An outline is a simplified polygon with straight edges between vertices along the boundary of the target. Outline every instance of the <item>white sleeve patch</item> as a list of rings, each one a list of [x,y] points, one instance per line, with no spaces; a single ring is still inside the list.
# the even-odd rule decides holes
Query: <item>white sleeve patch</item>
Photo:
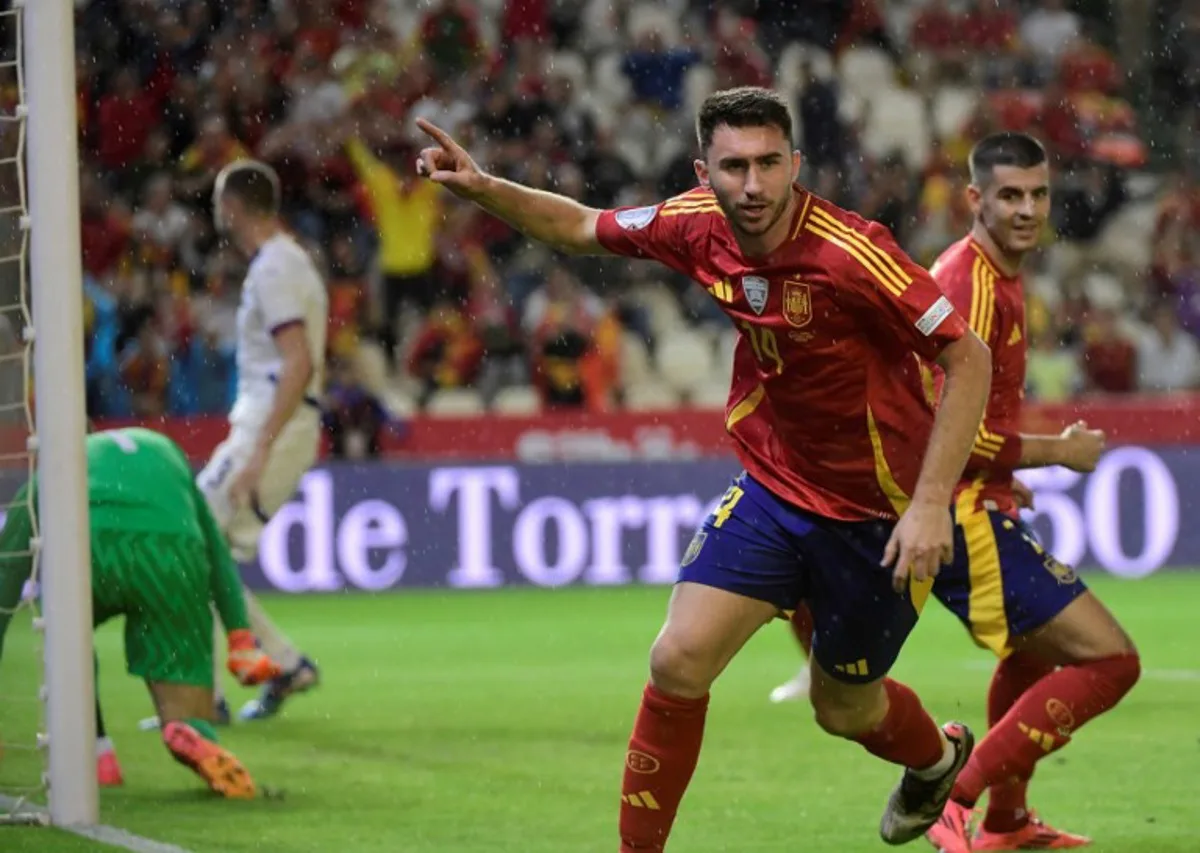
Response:
[[[646,206],[642,207],[620,210],[615,215],[615,222],[625,230],[636,231],[641,230],[648,226],[656,217],[658,210],[658,206]]]
[[[953,313],[953,307],[945,296],[941,296],[915,323],[916,328],[924,335],[928,337],[938,328],[945,319]]]

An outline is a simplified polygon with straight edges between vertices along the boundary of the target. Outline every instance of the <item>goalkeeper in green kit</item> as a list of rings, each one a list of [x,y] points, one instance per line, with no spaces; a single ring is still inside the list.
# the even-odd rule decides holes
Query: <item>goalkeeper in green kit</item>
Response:
[[[182,451],[165,436],[143,428],[93,433],[86,438],[91,545],[94,624],[99,625],[118,615],[125,615],[125,650],[128,672],[145,680],[161,720],[163,741],[174,758],[201,776],[213,791],[230,798],[252,798],[257,786],[238,759],[219,745],[211,720],[213,709],[213,606],[228,630],[228,669],[245,686],[260,684],[279,675],[279,667],[260,650],[250,630],[241,581],[227,545],[193,479],[192,472]],[[29,483],[20,491],[0,533],[0,620],[0,655],[5,631],[31,573],[32,520],[24,502]],[[104,731],[97,701],[97,720],[100,743],[98,769],[101,784],[120,784],[120,770]]]

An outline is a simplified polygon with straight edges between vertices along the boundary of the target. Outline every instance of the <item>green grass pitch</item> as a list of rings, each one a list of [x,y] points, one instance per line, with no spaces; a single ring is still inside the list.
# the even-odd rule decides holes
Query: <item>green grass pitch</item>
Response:
[[[644,679],[647,650],[661,622],[667,588],[400,594],[267,599],[268,610],[321,664],[325,683],[269,723],[238,725],[222,735],[262,784],[286,788],[286,798],[242,803],[216,801],[136,723],[151,710],[144,689],[121,670],[119,626],[100,632],[101,694],[127,779],[125,788],[102,792],[103,822],[201,853],[397,853],[613,853],[623,750]],[[778,622],[756,637],[715,687],[701,763],[681,811],[670,849],[679,853],[883,850],[875,826],[896,772],[853,746],[819,733],[806,705],[770,706],[769,689],[790,674],[797,661],[786,626]],[[1198,848],[1194,785],[1200,776],[1200,663],[1192,603],[1200,599],[1200,573],[1164,573],[1133,583],[1093,575],[1088,579],[1136,636],[1146,675],[1121,708],[1081,731],[1072,745],[1042,765],[1032,787],[1033,803],[1049,821],[1095,836],[1094,853],[1192,853]],[[990,660],[932,600],[895,673],[915,687],[938,718],[960,717],[982,729]],[[0,674],[0,731],[10,743],[33,732],[35,667],[33,635],[26,620],[11,629]],[[0,828],[0,848],[7,852],[110,850],[50,830]],[[36,779],[35,757],[10,749],[0,768],[0,790]],[[230,698],[238,704],[252,694],[230,686]]]

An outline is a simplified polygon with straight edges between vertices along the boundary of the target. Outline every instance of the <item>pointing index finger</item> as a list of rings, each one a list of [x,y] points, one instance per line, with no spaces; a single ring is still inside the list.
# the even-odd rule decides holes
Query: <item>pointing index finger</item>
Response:
[[[423,118],[418,118],[416,121],[418,128],[428,135],[448,151],[452,152],[456,152],[460,150],[459,146],[445,131]]]

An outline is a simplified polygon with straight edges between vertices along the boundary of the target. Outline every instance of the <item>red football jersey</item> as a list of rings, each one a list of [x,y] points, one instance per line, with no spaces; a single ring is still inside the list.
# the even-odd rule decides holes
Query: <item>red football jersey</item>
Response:
[[[725,422],[746,471],[784,500],[824,517],[845,520],[898,517],[915,486],[932,424],[933,410],[923,388],[920,359],[935,360],[943,348],[966,333],[967,326],[927,273],[900,250],[884,226],[867,221],[797,187],[797,204],[787,241],[766,258],[745,258],[711,190],[699,188],[655,206],[604,211],[598,220],[597,237],[607,250],[626,256],[656,259],[702,284],[740,331]]]
[[[968,318],[971,327],[992,350],[992,383],[984,419],[981,423],[972,454],[959,487],[959,498],[969,491],[967,498],[976,504],[1012,514],[1018,512],[1012,491],[1012,474],[1021,457],[1020,412],[1024,394],[1027,355],[1023,285],[1020,275],[1007,277],[979,243],[969,236],[950,246],[937,260],[931,269],[932,275],[958,311]]]

